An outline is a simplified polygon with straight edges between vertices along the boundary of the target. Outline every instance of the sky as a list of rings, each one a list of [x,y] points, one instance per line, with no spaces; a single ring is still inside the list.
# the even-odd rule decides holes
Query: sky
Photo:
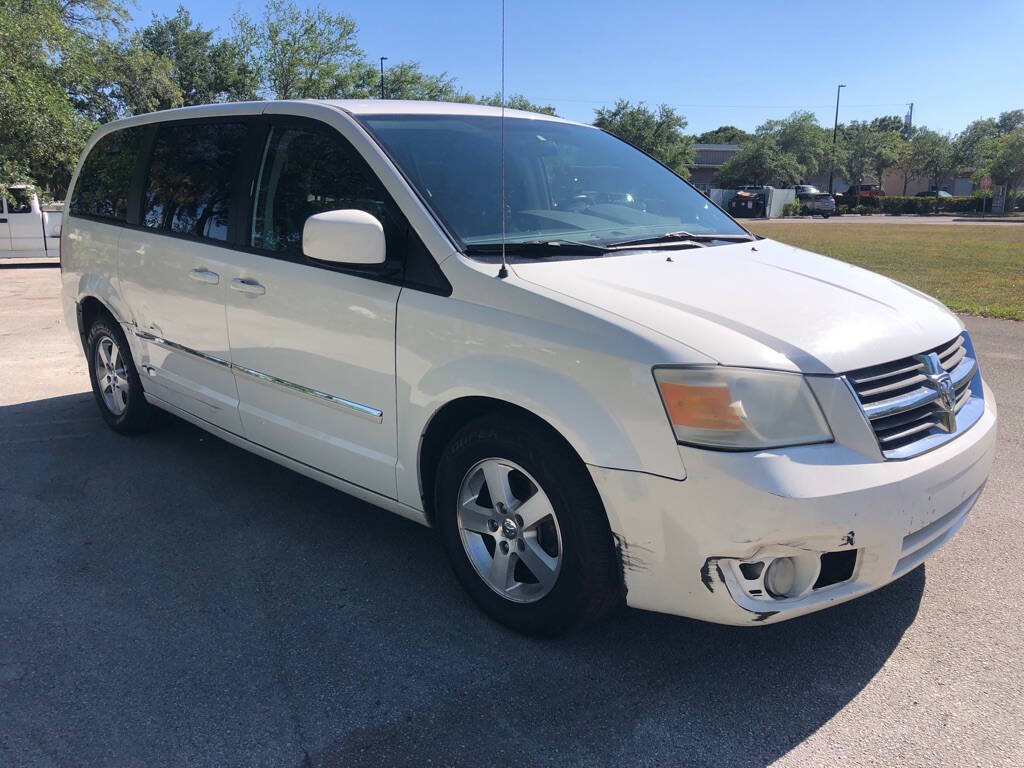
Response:
[[[596,109],[619,98],[673,106],[688,120],[687,132],[699,133],[728,123],[750,131],[767,119],[783,117],[798,109],[814,111],[823,125],[832,126],[837,84],[843,83],[839,122],[888,114],[905,115],[908,103],[914,102],[913,124],[955,134],[973,120],[1024,106],[1024,0],[886,0],[819,1],[789,0],[714,0],[705,2],[573,0],[505,0],[505,94],[522,93],[535,103],[550,104],[565,118],[590,122]],[[343,3],[323,1],[324,8],[351,16],[358,25],[358,43],[368,57],[418,61],[425,71],[455,76],[460,87],[479,96],[500,90],[501,0],[354,0]],[[196,20],[227,35],[232,13],[239,5],[254,17],[261,13],[263,0],[210,0],[189,8]],[[135,24],[146,24],[154,13],[171,16],[181,0],[136,0]]]

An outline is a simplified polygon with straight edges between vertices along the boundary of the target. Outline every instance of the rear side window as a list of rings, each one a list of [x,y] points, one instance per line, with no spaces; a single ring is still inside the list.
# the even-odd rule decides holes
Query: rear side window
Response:
[[[102,137],[93,147],[82,166],[70,203],[70,214],[88,216],[124,222],[127,216],[128,200],[132,177],[143,134],[144,128],[136,127],[123,129]]]
[[[350,145],[333,129],[311,125],[275,125],[271,129],[265,146],[254,205],[250,243],[253,247],[295,256],[302,256],[302,234],[305,221],[316,213],[341,209],[358,209],[373,214],[383,224],[389,260],[398,253],[400,242],[404,242],[405,226],[382,184]]]
[[[31,213],[32,209],[32,201],[34,193],[29,190],[21,188],[8,189],[8,214]]]
[[[245,122],[218,122],[209,123],[165,124],[160,126],[153,146],[142,209],[142,224],[147,227],[221,241],[228,238],[232,178],[242,150],[247,129]]]

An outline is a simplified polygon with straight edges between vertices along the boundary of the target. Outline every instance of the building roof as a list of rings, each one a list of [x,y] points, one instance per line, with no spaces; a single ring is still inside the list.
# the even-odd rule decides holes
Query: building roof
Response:
[[[699,143],[694,145],[696,157],[690,167],[701,167],[716,168],[720,167],[732,157],[739,152],[741,146],[734,144],[703,144]]]

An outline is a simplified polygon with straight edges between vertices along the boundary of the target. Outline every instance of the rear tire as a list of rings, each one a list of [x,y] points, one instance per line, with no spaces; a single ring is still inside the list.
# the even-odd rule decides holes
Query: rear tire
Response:
[[[90,378],[95,399],[105,421],[113,430],[122,434],[137,434],[147,431],[151,426],[155,410],[145,399],[140,379],[133,361],[126,337],[118,323],[106,316],[101,316],[92,323],[86,341],[86,352]]]
[[[543,425],[502,415],[489,415],[473,421],[454,436],[440,458],[435,487],[434,518],[454,573],[475,602],[491,617],[524,634],[551,636],[600,618],[623,601],[621,567],[601,500],[583,463],[567,444]]]

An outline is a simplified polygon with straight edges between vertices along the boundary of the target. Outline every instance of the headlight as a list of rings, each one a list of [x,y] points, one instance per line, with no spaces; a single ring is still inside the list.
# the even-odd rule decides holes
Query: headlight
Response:
[[[832,434],[817,402],[803,376],[799,374],[739,368],[711,367],[678,368],[660,367],[654,369],[654,376],[668,417],[679,442],[714,448],[744,450],[798,445],[831,441]]]

